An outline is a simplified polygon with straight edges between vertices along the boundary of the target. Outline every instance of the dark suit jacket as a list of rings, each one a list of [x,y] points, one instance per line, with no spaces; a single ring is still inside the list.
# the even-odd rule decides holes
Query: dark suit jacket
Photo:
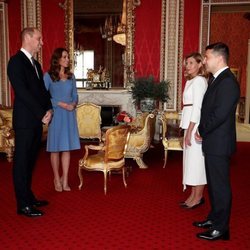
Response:
[[[201,117],[200,124],[198,129],[200,134],[203,139],[202,146],[203,151],[205,154],[222,155],[231,155],[235,151],[236,147],[236,134],[235,115],[236,109],[240,94],[239,85],[236,80],[230,69],[226,69],[218,75],[218,76],[214,81],[208,88],[204,96],[201,111]]]
[[[39,79],[35,70],[30,61],[27,57],[22,51],[18,51],[17,54],[10,58],[7,69],[9,79],[14,90],[15,98],[14,98],[13,121],[13,125],[14,129],[19,128],[34,128],[42,125],[42,119],[48,110],[52,108],[49,92],[46,90],[43,79],[43,73],[40,65],[36,60],[36,67],[39,75]]]

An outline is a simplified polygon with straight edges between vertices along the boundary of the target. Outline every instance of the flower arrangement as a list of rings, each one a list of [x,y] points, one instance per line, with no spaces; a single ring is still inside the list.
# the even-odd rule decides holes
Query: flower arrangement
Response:
[[[119,112],[114,118],[114,122],[115,124],[124,123],[128,123],[132,122],[133,119],[131,115],[125,111],[121,111],[123,112]]]

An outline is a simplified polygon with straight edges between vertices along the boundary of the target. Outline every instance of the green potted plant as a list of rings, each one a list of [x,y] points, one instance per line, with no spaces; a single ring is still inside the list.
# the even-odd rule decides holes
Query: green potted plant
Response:
[[[155,102],[166,102],[169,100],[168,89],[169,91],[170,82],[167,80],[163,80],[159,82],[156,81],[153,76],[149,75],[151,76],[145,77],[136,78],[132,85],[131,89],[132,97],[134,101],[134,102],[143,112],[147,111],[151,111],[155,109]]]

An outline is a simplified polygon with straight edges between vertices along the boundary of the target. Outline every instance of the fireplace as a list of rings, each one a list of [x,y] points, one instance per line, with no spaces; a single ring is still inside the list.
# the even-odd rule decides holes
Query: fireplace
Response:
[[[119,89],[97,90],[92,90],[78,89],[79,103],[80,104],[85,102],[89,102],[93,103],[102,107],[101,115],[102,119],[102,126],[109,126],[113,125],[113,116],[117,114],[117,113],[121,111],[125,111],[132,115],[134,118],[136,115],[135,104],[134,106],[131,94],[128,90],[124,89]]]
[[[101,126],[103,127],[106,126],[110,126],[114,125],[113,118],[116,114],[120,112],[120,106],[112,106],[102,105],[101,108],[101,114],[102,122]]]

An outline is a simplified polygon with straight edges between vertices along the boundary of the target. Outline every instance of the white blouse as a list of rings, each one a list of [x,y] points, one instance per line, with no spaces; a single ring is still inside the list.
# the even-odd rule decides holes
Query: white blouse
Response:
[[[183,106],[181,122],[180,123],[180,127],[184,129],[188,128],[190,122],[194,122],[194,123],[198,124],[200,120],[200,114],[203,97],[206,91],[207,87],[207,81],[205,77],[201,76],[197,76],[192,79],[186,82],[183,94],[183,105],[188,104],[193,104],[189,106]]]

